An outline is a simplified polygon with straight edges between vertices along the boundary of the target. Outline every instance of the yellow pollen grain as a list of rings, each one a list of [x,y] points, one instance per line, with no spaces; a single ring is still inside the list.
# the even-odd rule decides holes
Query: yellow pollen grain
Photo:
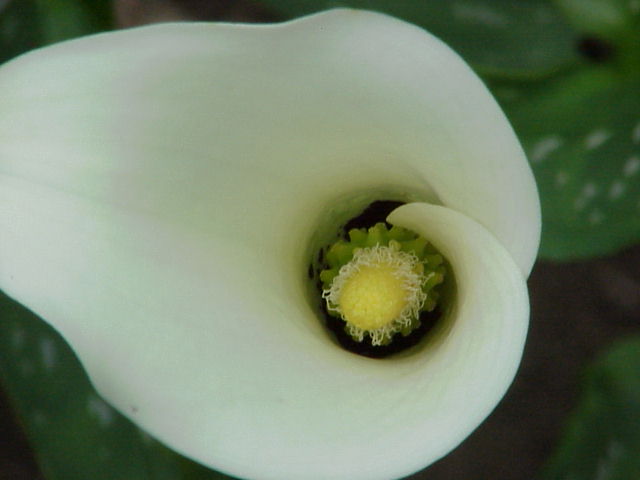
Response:
[[[404,283],[394,273],[394,268],[388,264],[379,264],[372,266],[364,266],[346,281],[341,291],[339,305],[344,320],[363,330],[372,330],[380,328],[393,322],[401,313],[406,305],[408,293]]]

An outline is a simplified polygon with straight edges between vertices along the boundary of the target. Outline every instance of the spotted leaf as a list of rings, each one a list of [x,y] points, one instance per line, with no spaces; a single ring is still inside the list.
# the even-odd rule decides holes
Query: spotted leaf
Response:
[[[625,49],[633,50],[634,46],[640,41],[640,0],[555,0],[556,4],[576,30],[592,36],[596,36]]]
[[[541,477],[544,480],[627,480],[640,478],[640,378],[637,373],[640,369],[640,338],[636,337],[621,342],[600,358],[588,369],[584,388],[579,404],[570,418],[558,449],[551,459]]]
[[[526,84],[506,84],[494,85],[494,92],[501,100],[527,152],[537,180],[541,195],[543,218],[542,256],[558,260],[575,259],[611,253],[640,239],[640,94],[640,80],[632,76],[625,76],[613,68],[603,66],[591,68],[543,81]]]

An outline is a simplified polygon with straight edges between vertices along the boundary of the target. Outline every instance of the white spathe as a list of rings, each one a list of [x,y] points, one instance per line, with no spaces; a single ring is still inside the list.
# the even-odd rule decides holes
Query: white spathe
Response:
[[[167,24],[93,36],[29,53],[0,67],[0,287],[56,327],[76,351],[99,393],[129,418],[174,449],[212,468],[250,479],[388,479],[407,475],[440,458],[462,441],[492,410],[511,383],[521,355],[529,318],[525,280],[535,259],[540,233],[539,201],[531,170],[506,119],[482,83],[453,51],[423,30],[387,16],[365,11],[336,10],[277,25]],[[451,313],[423,347],[412,354],[381,361],[359,357],[338,348],[324,332],[309,301],[305,279],[311,245],[327,212],[347,210],[391,196],[434,203],[410,203],[390,214],[389,222],[410,228],[430,239],[452,262],[459,290]]]

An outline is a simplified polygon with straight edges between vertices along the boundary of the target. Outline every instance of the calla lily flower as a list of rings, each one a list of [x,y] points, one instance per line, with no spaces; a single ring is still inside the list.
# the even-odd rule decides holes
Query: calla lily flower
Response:
[[[529,319],[526,280],[536,256],[541,226],[536,186],[522,150],[505,117],[481,81],[455,53],[424,30],[384,15],[365,11],[335,10],[276,25],[166,24],[92,36],[33,51],[0,67],[0,287],[53,325],[73,347],[98,392],[124,415],[173,449],[205,465],[244,479],[390,479],[420,470],[455,448],[495,407],[513,379],[521,357]],[[310,260],[342,224],[372,202],[383,198],[405,202],[388,216],[389,223],[415,231],[434,244],[449,261],[457,285],[452,306],[419,346],[387,359],[364,358],[342,349],[323,328],[306,274]]]

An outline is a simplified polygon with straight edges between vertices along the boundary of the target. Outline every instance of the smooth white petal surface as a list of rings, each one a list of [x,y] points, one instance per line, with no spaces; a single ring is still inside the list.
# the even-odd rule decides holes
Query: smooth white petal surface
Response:
[[[181,24],[155,26],[68,42],[24,56],[0,68],[0,287],[57,327],[77,352],[98,390],[125,414],[172,447],[214,468],[249,478],[382,479],[407,474],[435,460],[459,443],[495,405],[512,377],[522,345],[527,318],[524,279],[534,261],[539,235],[539,206],[531,172],[510,127],[484,87],[463,62],[444,45],[420,29],[379,14],[354,11],[335,11],[276,26]],[[308,299],[304,277],[312,244],[326,237],[322,217],[343,220],[375,198],[434,201],[450,208],[408,205],[392,215],[393,221],[443,226],[428,235],[453,262],[460,288],[457,305],[446,329],[418,354],[386,362],[361,358],[338,349],[323,332]]]

